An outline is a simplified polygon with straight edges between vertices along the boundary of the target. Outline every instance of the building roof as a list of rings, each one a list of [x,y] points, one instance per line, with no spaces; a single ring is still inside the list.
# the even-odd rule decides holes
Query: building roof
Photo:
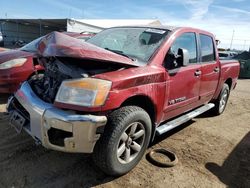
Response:
[[[8,18],[4,19],[0,19],[0,21],[2,24],[7,23],[11,23],[23,25],[28,26],[37,26],[39,28],[40,24],[43,27],[47,28],[51,28],[53,30],[65,30],[66,28],[67,23],[67,19],[11,19]]]
[[[160,26],[161,24],[161,22],[159,20],[155,19],[72,19],[75,20],[78,22],[79,22],[94,26],[101,28],[107,28],[120,26],[124,26],[145,25]]]

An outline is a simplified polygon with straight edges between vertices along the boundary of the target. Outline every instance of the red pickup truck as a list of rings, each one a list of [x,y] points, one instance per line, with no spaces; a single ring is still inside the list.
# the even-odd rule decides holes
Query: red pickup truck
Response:
[[[235,88],[239,71],[239,63],[235,61],[220,61],[217,50],[214,36],[210,33],[199,29],[180,27],[137,27],[119,27],[106,29],[84,43],[60,33],[55,32],[46,36],[41,40],[37,50],[37,60],[45,69],[44,74],[38,74],[22,84],[18,91],[8,101],[7,109],[10,115],[10,124],[20,133],[23,129],[46,148],[66,152],[93,153],[93,159],[96,165],[107,174],[114,175],[122,175],[134,168],[143,156],[150,142],[154,139],[155,135],[161,135],[206,111],[210,110],[217,115],[221,114],[224,110],[231,90]]]

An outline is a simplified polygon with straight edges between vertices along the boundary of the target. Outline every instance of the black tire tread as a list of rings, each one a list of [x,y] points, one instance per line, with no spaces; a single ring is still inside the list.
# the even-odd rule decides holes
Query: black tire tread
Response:
[[[116,139],[116,135],[120,134],[123,128],[124,127],[120,125],[123,123],[127,120],[129,116],[133,116],[135,112],[136,113],[143,113],[143,115],[147,115],[148,117],[147,118],[151,121],[149,116],[145,110],[137,106],[124,106],[112,112],[108,117],[108,121],[105,128],[104,132],[101,137],[99,141],[96,144],[95,149],[94,147],[93,159],[94,163],[103,171],[107,174],[116,176],[119,175],[123,175],[118,173],[114,173],[110,163],[108,161],[107,157],[111,148],[110,148],[112,144],[115,144]]]
[[[221,96],[222,94],[225,89],[228,89],[229,94],[227,95],[230,95],[230,92],[229,85],[226,83],[225,82],[218,97],[215,101],[214,103],[215,105],[214,109],[213,107],[212,110],[213,115],[217,116],[223,113],[225,111],[223,110],[220,114],[219,109],[220,102]]]

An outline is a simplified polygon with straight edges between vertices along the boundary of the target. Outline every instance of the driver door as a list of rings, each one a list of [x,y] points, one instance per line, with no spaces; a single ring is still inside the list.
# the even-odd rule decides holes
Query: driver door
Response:
[[[197,106],[199,101],[199,96],[201,76],[201,66],[198,62],[198,54],[197,45],[196,34],[192,32],[187,32],[189,33],[184,33],[177,37],[171,46],[171,47],[165,58],[165,65],[168,76],[166,86],[166,95],[164,109],[164,120],[166,120],[181,114]],[[178,54],[178,50],[180,48],[188,50],[189,59],[189,63],[185,66],[181,65],[176,58]]]

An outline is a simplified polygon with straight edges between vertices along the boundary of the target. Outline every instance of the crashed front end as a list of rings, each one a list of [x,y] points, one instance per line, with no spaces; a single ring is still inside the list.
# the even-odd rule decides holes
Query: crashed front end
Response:
[[[96,142],[99,138],[107,121],[107,117],[103,115],[92,115],[87,112],[58,108],[53,104],[57,103],[62,104],[59,106],[67,105],[90,108],[93,107],[101,107],[105,102],[112,84],[109,80],[94,79],[94,75],[117,70],[129,66],[129,59],[86,43],[81,42],[63,34],[55,32],[44,37],[37,46],[38,57],[38,61],[45,69],[44,73],[38,73],[22,84],[20,88],[9,100],[7,106],[7,110],[10,115],[10,123],[19,133],[23,129],[46,148],[66,152],[92,153]]]
[[[106,124],[107,119],[105,116],[83,115],[79,115],[73,112],[63,110],[53,107],[53,105],[45,102],[38,98],[31,88],[28,82],[24,82],[19,90],[15,93],[14,97],[11,97],[8,102],[7,109],[11,115],[10,120],[11,125],[15,127],[18,132],[20,132],[22,128],[33,137],[36,141],[41,143],[46,148],[60,151],[69,152],[91,153],[97,140],[99,139],[100,135],[97,130],[101,128]]]

